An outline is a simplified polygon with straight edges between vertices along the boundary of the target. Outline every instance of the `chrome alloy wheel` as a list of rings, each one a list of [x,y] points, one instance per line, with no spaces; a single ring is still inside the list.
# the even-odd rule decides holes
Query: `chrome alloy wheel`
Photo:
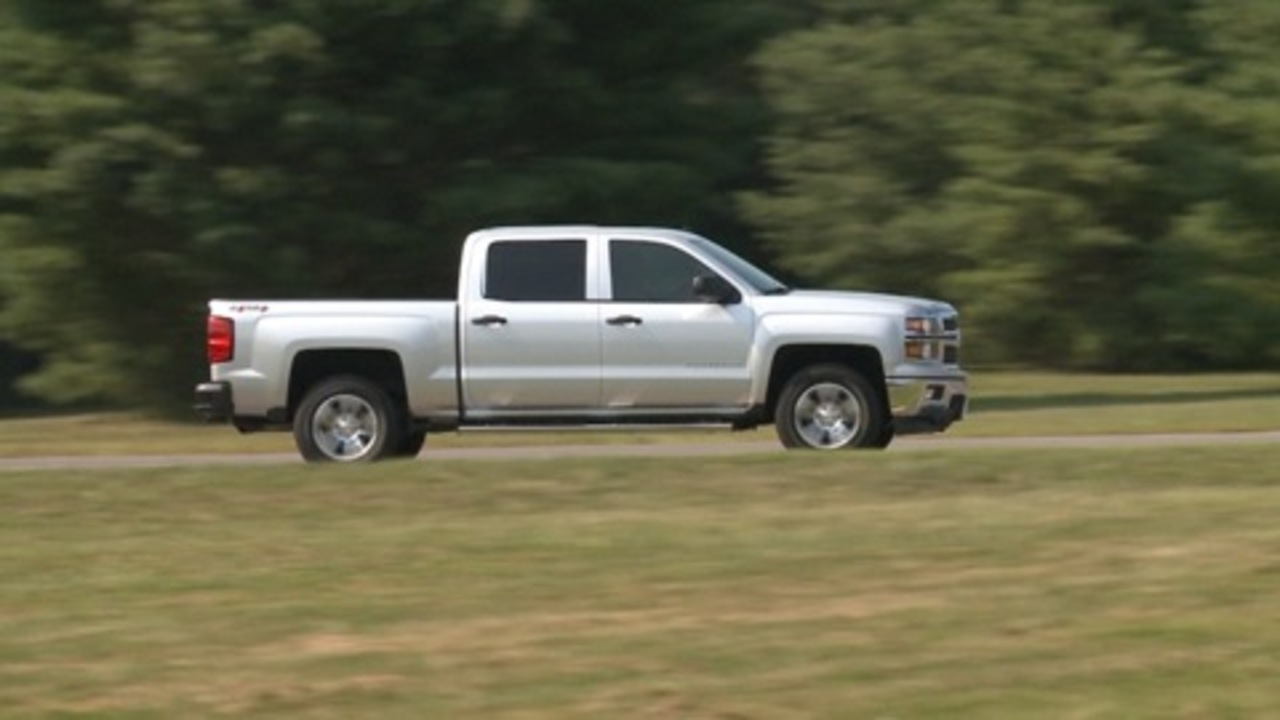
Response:
[[[328,458],[342,462],[351,462],[361,460],[372,451],[381,430],[378,414],[370,403],[361,397],[351,394],[339,394],[328,398],[318,405],[312,416],[312,437],[317,448]]]
[[[852,441],[862,427],[862,408],[857,398],[845,387],[837,383],[825,382],[811,386],[799,395],[794,406],[794,427],[801,439],[811,447],[819,449],[836,449],[844,447]]]

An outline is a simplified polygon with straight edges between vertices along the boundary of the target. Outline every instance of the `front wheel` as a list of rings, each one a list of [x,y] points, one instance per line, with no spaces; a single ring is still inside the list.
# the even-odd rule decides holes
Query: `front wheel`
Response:
[[[303,458],[310,462],[369,462],[395,456],[405,434],[403,413],[382,387],[361,377],[343,376],[323,381],[308,391],[296,411],[293,426],[295,442]]]
[[[846,366],[834,364],[821,364],[801,370],[788,381],[780,394],[775,415],[775,424],[778,435],[784,447],[829,450],[848,448],[884,448],[891,439],[887,414],[881,396],[862,374]]]

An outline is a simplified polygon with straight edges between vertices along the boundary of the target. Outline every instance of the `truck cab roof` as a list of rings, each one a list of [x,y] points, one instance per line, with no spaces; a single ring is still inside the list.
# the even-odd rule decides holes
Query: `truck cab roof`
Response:
[[[490,239],[499,237],[504,240],[531,240],[605,234],[614,235],[626,235],[665,238],[669,239],[688,238],[695,235],[691,232],[676,229],[652,226],[608,226],[575,224],[577,225],[548,225],[496,226],[474,231],[469,237],[477,239]]]

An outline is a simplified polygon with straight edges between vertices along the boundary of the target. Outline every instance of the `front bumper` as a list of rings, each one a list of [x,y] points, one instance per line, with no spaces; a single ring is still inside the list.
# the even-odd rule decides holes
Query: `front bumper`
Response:
[[[887,383],[895,433],[899,435],[942,432],[946,430],[951,424],[964,418],[967,413],[968,400],[967,379],[964,375],[929,378],[890,378]]]
[[[228,382],[211,382],[198,384],[195,389],[195,397],[194,410],[204,421],[212,423],[229,421],[233,414],[233,405],[231,388]]]

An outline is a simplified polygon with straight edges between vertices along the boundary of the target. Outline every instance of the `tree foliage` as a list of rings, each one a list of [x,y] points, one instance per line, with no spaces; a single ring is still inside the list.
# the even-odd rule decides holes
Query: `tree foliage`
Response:
[[[1265,0],[1232,0],[1204,8],[1195,2],[968,1],[836,3],[815,26],[777,39],[759,57],[766,93],[780,120],[770,139],[769,167],[776,184],[743,203],[788,266],[809,278],[841,285],[936,293],[956,300],[968,317],[970,345],[984,359],[1115,369],[1256,366],[1275,358],[1280,346],[1266,329],[1280,320],[1276,210],[1280,205],[1280,166],[1275,161],[1280,7]]]
[[[201,322],[207,297],[426,297],[451,295],[460,238],[474,227],[500,223],[589,222],[688,225],[752,250],[759,237],[778,264],[803,282],[940,295],[962,307],[971,358],[1078,367],[1145,369],[1260,366],[1280,358],[1280,250],[1280,6],[1271,0],[407,0],[76,0],[0,0],[0,342],[38,352],[42,363],[25,387],[53,399],[111,398],[158,407],[181,401],[202,373]]]
[[[765,114],[747,81],[745,59],[778,17],[768,2],[653,0],[388,0],[373,4],[351,0],[81,0],[75,3],[9,0],[10,21],[0,37],[0,231],[3,244],[3,332],[47,356],[44,370],[31,384],[51,397],[110,396],[152,402],[183,397],[201,368],[199,333],[204,301],[211,296],[443,296],[451,294],[459,241],[466,231],[487,224],[556,221],[732,226],[731,194],[754,172],[754,146]]]

